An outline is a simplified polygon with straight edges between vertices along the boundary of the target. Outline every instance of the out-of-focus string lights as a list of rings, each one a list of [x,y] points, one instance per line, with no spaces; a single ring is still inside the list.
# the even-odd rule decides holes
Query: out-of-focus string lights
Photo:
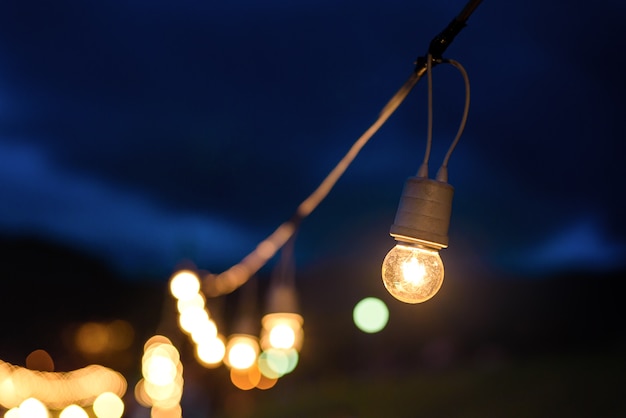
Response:
[[[68,372],[47,372],[37,371],[7,363],[0,360],[0,406],[8,410],[6,414],[7,418],[28,417],[36,418],[47,417],[50,411],[69,411],[64,413],[68,418],[76,416],[78,409],[90,408],[100,401],[101,397],[117,399],[123,412],[123,404],[120,398],[125,394],[127,387],[126,379],[119,373],[103,366],[93,365]],[[120,418],[122,413],[116,416],[99,413],[94,408],[94,412],[98,418]]]
[[[170,292],[176,298],[180,328],[195,345],[195,355],[200,364],[209,368],[217,367],[223,364],[230,369],[231,382],[241,390],[258,389],[268,389],[274,386],[278,378],[292,372],[298,363],[298,351],[301,346],[303,333],[302,328],[302,317],[295,313],[270,313],[264,317],[261,335],[253,335],[250,322],[246,321],[242,332],[237,332],[229,336],[227,340],[219,333],[215,322],[211,319],[204,296],[200,292],[200,279],[194,271],[184,269],[175,273],[170,280]]]
[[[190,270],[182,270],[175,273],[170,280],[170,291],[177,301],[178,319],[179,327],[194,341],[196,358],[206,367],[217,367],[221,364],[226,352],[224,337],[219,334],[216,323],[210,318],[205,298],[200,291],[200,281],[197,274]]]
[[[142,359],[142,377],[135,386],[135,398],[140,405],[151,408],[151,416],[158,416],[164,418],[182,418],[182,409],[180,403],[183,392],[183,366],[180,360],[180,354],[168,338],[156,334],[144,344],[144,353]]]

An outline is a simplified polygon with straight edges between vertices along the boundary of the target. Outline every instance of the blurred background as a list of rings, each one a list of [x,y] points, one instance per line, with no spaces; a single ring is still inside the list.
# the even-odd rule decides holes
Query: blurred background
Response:
[[[412,3],[392,0],[385,3],[345,1],[265,2],[237,1],[232,3],[112,1],[100,4],[5,0],[0,7],[0,298],[0,360],[22,368],[33,351],[45,349],[60,372],[98,364],[120,372],[129,384],[123,396],[126,417],[150,417],[150,409],[137,403],[133,387],[140,379],[143,344],[156,333],[167,336],[180,352],[185,383],[181,406],[186,417],[432,417],[625,416],[624,307],[618,287],[626,269],[626,206],[623,192],[626,85],[622,73],[626,40],[619,30],[626,8],[619,1],[499,4],[483,1],[445,55],[462,63],[469,73],[473,94],[467,128],[449,164],[449,182],[455,187],[449,248],[441,252],[447,275],[440,293],[422,305],[406,305],[394,300],[381,285],[380,263],[394,243],[388,234],[405,179],[416,174],[425,148],[427,117],[426,84],[424,79],[360,154],[324,202],[301,225],[295,245],[296,287],[304,324],[304,340],[297,368],[269,389],[240,390],[231,383],[227,367],[205,368],[194,358],[192,343],[177,326],[176,307],[168,288],[169,277],[182,266],[219,274],[247,255],[314,190],[412,72],[416,58],[425,54],[430,41],[465,6],[465,2]],[[463,108],[463,80],[452,67],[438,66],[433,73],[434,107],[433,172],[456,132]],[[206,302],[219,328],[230,333],[244,304],[260,320],[276,260],[272,259],[253,279],[252,298],[243,299],[241,290]],[[363,333],[352,322],[353,307],[367,295],[382,299],[389,308],[389,324],[379,333]],[[82,334],[86,341],[109,341],[95,346],[80,344]]]

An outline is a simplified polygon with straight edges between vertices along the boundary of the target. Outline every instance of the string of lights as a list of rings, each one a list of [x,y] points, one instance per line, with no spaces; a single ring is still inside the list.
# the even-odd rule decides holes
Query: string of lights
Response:
[[[468,118],[470,94],[469,79],[464,68],[454,60],[444,59],[442,55],[482,0],[470,0],[459,15],[430,43],[427,56],[418,58],[414,71],[384,107],[375,121],[357,140],[317,188],[299,205],[291,218],[280,225],[251,252],[238,263],[220,274],[207,273],[201,279],[198,272],[187,270],[176,271],[169,281],[171,293],[177,301],[178,325],[194,344],[196,359],[205,367],[212,368],[224,364],[230,369],[231,382],[241,389],[270,389],[281,377],[295,370],[303,342],[303,318],[298,311],[293,275],[293,245],[300,223],[318,207],[366,144],[403,102],[424,74],[428,74],[429,116],[426,153],[416,176],[407,180],[390,234],[398,243],[385,258],[382,268],[383,283],[392,295],[402,301],[410,303],[422,302],[432,297],[440,287],[443,279],[443,264],[437,251],[447,246],[453,188],[447,182],[447,168],[450,157],[461,136]],[[123,412],[122,398],[127,390],[126,380],[115,371],[97,366],[63,374],[35,372],[0,361],[0,407],[8,409],[7,416],[47,416],[49,408],[56,410],[69,409],[76,417],[78,407],[92,408],[97,418],[119,418]],[[266,315],[262,317],[259,335],[253,335],[255,331],[233,334],[227,338],[220,333],[207,305],[207,299],[228,294],[242,287],[282,248],[283,258],[279,264],[280,269],[271,284]],[[165,336],[155,336],[146,342],[141,366],[142,377],[134,388],[135,399],[143,406],[152,408],[156,417],[159,409],[175,410],[178,415],[182,414],[180,404],[183,390],[182,365],[179,352]],[[465,106],[459,129],[434,180],[428,178],[428,162],[432,140],[432,68],[441,63],[451,64],[459,70],[464,78],[466,91]],[[78,376],[88,383],[83,386],[74,384]]]
[[[216,367],[223,363],[230,369],[231,381],[241,389],[259,388],[266,389],[272,387],[277,379],[292,371],[297,363],[303,339],[303,317],[298,313],[292,263],[295,235],[302,220],[312,213],[326,196],[366,144],[396,110],[423,76],[428,75],[428,124],[425,156],[416,176],[407,180],[390,234],[398,243],[385,257],[382,267],[383,283],[392,296],[405,303],[419,303],[430,299],[439,289],[443,283],[444,267],[438,251],[448,246],[447,233],[450,219],[453,189],[448,183],[448,162],[464,130],[468,118],[470,101],[470,87],[468,74],[459,62],[441,57],[443,53],[464,26],[466,21],[481,1],[471,0],[457,17],[438,35],[431,41],[427,56],[418,58],[415,70],[385,106],[374,123],[363,133],[313,193],[299,205],[291,218],[282,224],[241,261],[220,274],[205,274],[201,280],[198,273],[188,270],[177,271],[170,280],[171,293],[177,300],[180,327],[196,345],[196,358],[207,367]],[[206,299],[231,293],[245,284],[282,248],[282,257],[277,265],[269,287],[268,312],[262,319],[262,328],[258,337],[252,327],[248,322],[244,332],[237,332],[226,338],[220,334],[206,307]],[[432,144],[433,118],[432,68],[441,63],[452,65],[460,71],[465,84],[465,104],[459,128],[434,179],[428,177],[428,165]]]

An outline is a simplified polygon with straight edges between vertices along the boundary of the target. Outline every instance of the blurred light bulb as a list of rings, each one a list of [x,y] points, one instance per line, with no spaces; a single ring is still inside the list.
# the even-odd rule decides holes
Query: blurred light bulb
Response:
[[[397,243],[395,247],[390,250],[383,261],[382,270],[383,283],[390,294],[400,301],[407,303],[422,303],[435,295],[442,285],[444,276],[444,267],[438,251],[415,245]]]
[[[276,312],[267,314],[263,317],[262,322],[263,327],[261,337],[261,345],[263,349],[275,348],[282,349],[287,349],[294,348],[299,351],[302,345],[303,339],[303,332],[302,328],[303,320],[302,316],[298,314],[290,312]]]
[[[294,330],[286,324],[279,324],[271,329],[269,335],[269,339],[270,343],[273,347],[287,349],[293,347],[296,338]]]
[[[224,359],[227,365],[228,366],[235,369],[244,370],[253,366],[256,362],[260,351],[257,339],[250,335],[242,334],[236,334],[231,336],[226,348],[226,355]]]

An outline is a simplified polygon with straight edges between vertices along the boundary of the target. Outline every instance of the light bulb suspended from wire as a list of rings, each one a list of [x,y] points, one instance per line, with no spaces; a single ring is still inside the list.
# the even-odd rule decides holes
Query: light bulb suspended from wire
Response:
[[[296,234],[293,234],[282,249],[280,259],[275,267],[269,284],[266,313],[262,319],[261,345],[264,350],[274,349],[283,350],[295,349],[299,351],[302,345],[304,333],[302,328],[304,319],[298,312],[298,303],[295,285],[295,270],[294,249]]]
[[[408,303],[420,303],[430,299],[438,292],[442,285],[444,277],[444,266],[438,251],[448,246],[448,233],[454,189],[448,182],[448,162],[464,130],[468,116],[470,100],[470,89],[469,78],[463,66],[456,61],[442,58],[442,54],[463,27],[469,16],[481,1],[471,1],[457,17],[431,42],[427,56],[418,58],[416,73],[420,75],[427,74],[428,82],[428,126],[425,156],[416,177],[411,177],[406,181],[390,234],[398,243],[385,257],[382,266],[382,276],[384,287],[398,300]],[[434,180],[428,177],[428,166],[432,142],[433,107],[432,102],[432,64],[449,63],[459,70],[465,83],[465,106],[458,131],[448,150]]]
[[[402,302],[411,303],[421,303],[433,297],[441,287],[444,279],[444,266],[438,251],[448,246],[448,233],[454,189],[447,182],[448,178],[447,167],[449,159],[461,136],[468,117],[470,97],[469,79],[465,70],[458,62],[452,60],[434,59],[431,53],[427,55],[425,65],[428,78],[428,131],[425,156],[416,176],[408,179],[405,184],[394,222],[390,229],[390,234],[398,243],[385,257],[382,267],[382,276],[384,285],[391,295]],[[429,179],[428,174],[428,166],[432,141],[432,66],[434,62],[451,64],[461,71],[465,84],[466,97],[462,119],[456,136],[452,142],[437,173],[436,179]]]
[[[416,68],[407,80],[383,108],[375,122],[361,135],[339,162],[314,191],[298,207],[290,219],[279,226],[251,252],[238,263],[219,274],[207,274],[203,280],[202,289],[207,296],[214,297],[233,292],[245,283],[276,254],[295,233],[301,221],[313,211],[328,194],[360,151],[400,105],[425,73],[430,74],[431,65],[445,62],[453,65],[461,71],[466,81],[466,111],[458,133],[449,150],[437,175],[437,180],[429,180],[421,168],[417,176],[434,189],[440,189],[436,186],[440,183],[447,184],[447,163],[465,125],[469,100],[469,84],[465,70],[456,61],[443,59],[442,55],[457,35],[466,25],[467,20],[483,0],[469,0],[461,12],[449,23],[447,27],[432,40],[429,46],[429,58],[418,57]],[[447,247],[447,240],[443,245],[439,242],[437,249]],[[406,237],[411,245],[415,244],[410,235]],[[438,228],[447,235],[447,226]],[[429,141],[426,156],[429,155],[430,145]],[[442,196],[442,203],[446,204],[446,198]],[[435,201],[440,201],[439,194]]]

